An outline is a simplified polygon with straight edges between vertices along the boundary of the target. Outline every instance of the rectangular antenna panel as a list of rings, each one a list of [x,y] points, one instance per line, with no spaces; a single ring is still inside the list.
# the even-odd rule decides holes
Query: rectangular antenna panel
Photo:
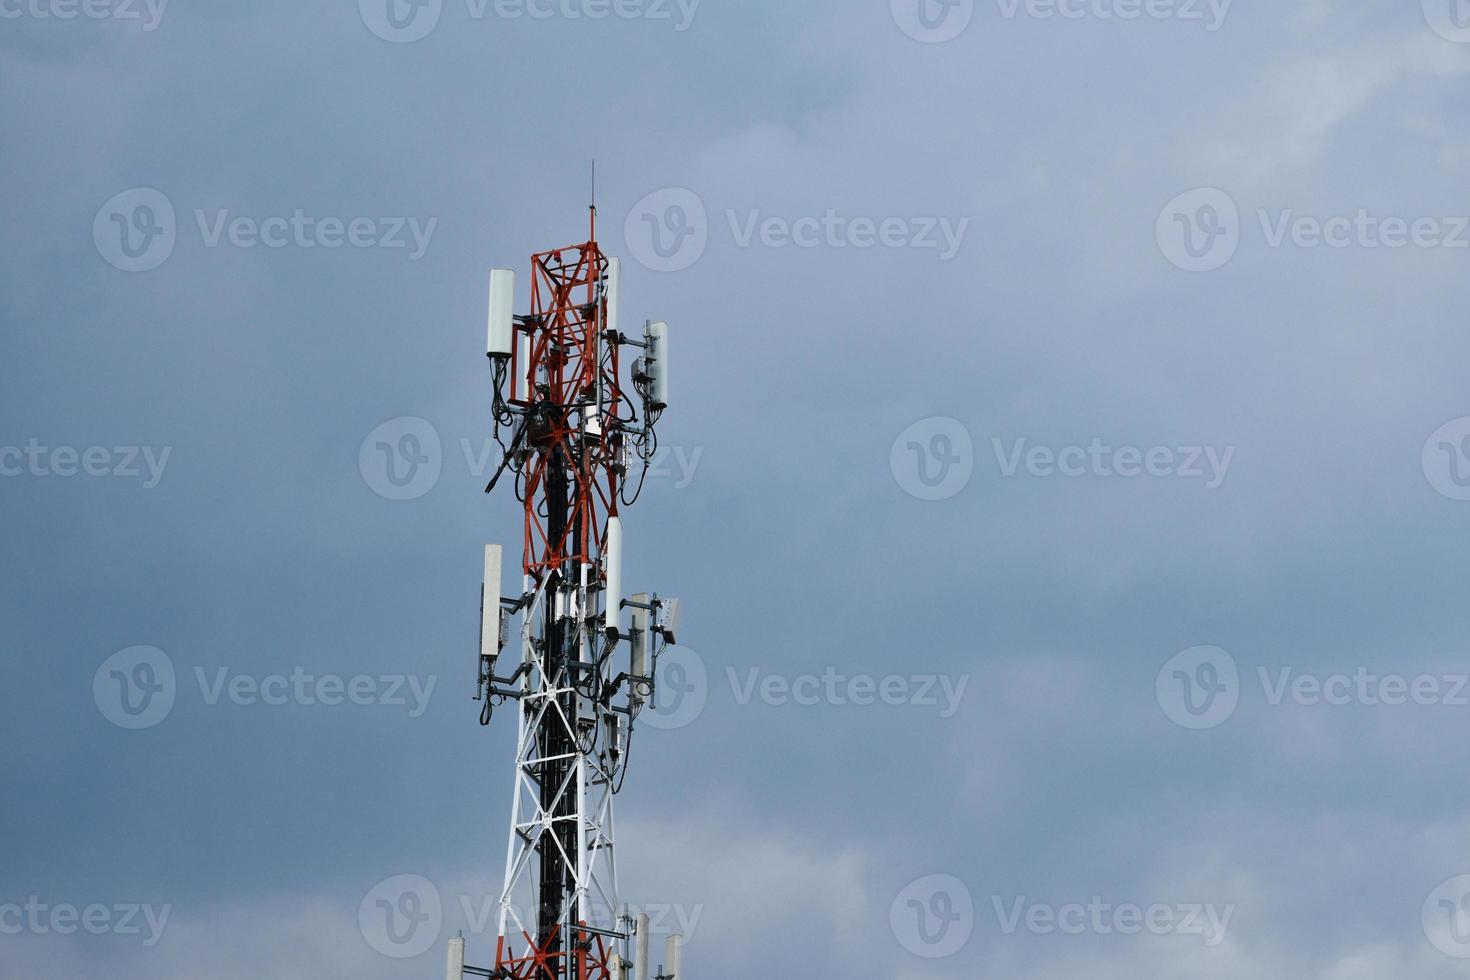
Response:
[[[650,335],[654,349],[650,352],[648,372],[651,377],[652,401],[657,406],[666,407],[668,403],[670,369],[668,333],[669,328],[667,323],[661,321],[651,324]]]
[[[503,269],[492,269],[490,273],[488,333],[487,352],[488,356],[499,359],[509,358],[513,351],[514,329],[514,315],[515,271]]]
[[[620,276],[620,260],[616,257],[610,257],[607,273],[607,309],[606,328],[613,331],[618,330],[619,318]]]
[[[516,331],[516,353],[511,384],[512,392],[511,401],[523,404],[529,402],[533,391],[532,380],[533,365],[531,363],[532,356],[531,337],[529,333],[524,331]]]
[[[650,627],[651,623],[651,612],[645,607],[651,603],[651,596],[646,593],[639,593],[630,597],[632,640],[632,655],[630,673],[637,677],[648,677],[652,646]]]
[[[622,572],[623,533],[620,519],[612,516],[608,519],[607,530],[605,614],[604,628],[609,631],[621,631]]]
[[[484,591],[482,597],[482,623],[481,654],[492,659],[498,656],[500,647],[501,606],[502,546],[493,544],[485,546]]]
[[[650,966],[650,917],[645,913],[639,913],[636,919],[636,926],[634,966],[634,973],[636,980],[649,980]]]
[[[465,956],[466,942],[462,936],[453,938],[449,941],[448,958],[446,974],[446,980],[463,980],[465,967]]]
[[[676,599],[663,599],[661,603],[662,610],[661,623],[669,643],[677,644],[676,638],[680,630],[681,609],[680,600]]]

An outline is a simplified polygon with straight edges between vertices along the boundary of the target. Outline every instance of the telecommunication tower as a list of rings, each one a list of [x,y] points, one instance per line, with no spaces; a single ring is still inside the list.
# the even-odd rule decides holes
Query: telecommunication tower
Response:
[[[478,693],[484,726],[497,706],[514,703],[518,727],[512,808],[494,968],[466,967],[463,939],[451,941],[448,980],[469,976],[513,980],[618,980],[649,977],[648,925],[619,902],[612,801],[626,777],[635,722],[653,698],[658,659],[678,631],[678,602],[649,592],[624,596],[622,576],[623,527],[619,510],[636,502],[657,446],[656,426],[668,402],[669,330],[664,322],[646,322],[637,338],[620,331],[618,262],[597,244],[595,203],[587,242],[532,255],[529,314],[515,315],[515,272],[503,268],[490,271],[487,351],[493,372],[493,425],[504,456],[486,492],[506,478],[524,505],[521,591],[502,595],[502,547],[486,546]],[[677,938],[670,945],[666,970],[680,958]]]

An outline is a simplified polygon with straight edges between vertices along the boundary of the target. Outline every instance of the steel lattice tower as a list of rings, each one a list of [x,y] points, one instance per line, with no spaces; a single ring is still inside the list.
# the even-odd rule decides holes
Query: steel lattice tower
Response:
[[[619,510],[635,501],[656,446],[655,427],[667,401],[668,331],[664,323],[646,323],[638,340],[618,330],[619,264],[597,245],[595,205],[588,242],[532,255],[530,313],[514,316],[514,272],[491,271],[488,351],[494,375],[494,427],[505,455],[487,493],[509,474],[524,505],[523,590],[513,598],[501,595],[501,548],[487,546],[480,660],[481,721],[488,726],[495,706],[510,701],[517,706],[518,730],[513,800],[494,969],[463,967],[463,942],[451,947],[450,974],[470,975],[519,980],[621,980],[635,945],[635,921],[619,903],[612,799],[622,786],[635,720],[652,699],[658,657],[677,629],[677,602],[646,593],[623,598],[621,580],[622,525]],[[501,666],[507,645],[518,652],[513,671]],[[637,352],[625,373],[624,347]],[[518,643],[507,643],[518,618]]]

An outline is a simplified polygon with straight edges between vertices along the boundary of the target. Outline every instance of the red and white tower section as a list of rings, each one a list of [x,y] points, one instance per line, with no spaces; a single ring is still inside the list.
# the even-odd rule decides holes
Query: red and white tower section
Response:
[[[619,316],[619,263],[598,247],[595,208],[588,242],[532,255],[528,313],[516,315],[516,273],[498,268],[490,273],[488,350],[494,382],[493,424],[504,458],[486,492],[507,485],[524,505],[521,589],[513,596],[502,593],[502,546],[486,546],[478,697],[486,726],[500,706],[513,706],[518,726],[512,809],[493,969],[465,966],[463,940],[451,941],[449,978],[486,977],[504,980],[649,980],[648,929],[619,900],[612,804],[626,777],[630,745],[640,713],[652,703],[658,658],[678,631],[678,602],[648,592],[625,595],[621,569],[624,535],[621,511],[635,503],[657,446],[656,426],[668,402],[669,338],[665,322],[645,322],[635,336],[623,332]],[[674,940],[658,976],[675,977],[680,953]]]

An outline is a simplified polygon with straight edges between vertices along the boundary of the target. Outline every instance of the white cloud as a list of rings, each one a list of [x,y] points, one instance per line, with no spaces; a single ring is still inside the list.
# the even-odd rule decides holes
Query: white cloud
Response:
[[[663,935],[676,930],[688,932],[686,963],[691,973],[713,978],[754,974],[783,949],[791,956],[816,954],[830,962],[866,945],[870,910],[865,875],[872,862],[861,849],[820,836],[806,839],[712,816],[666,823],[629,821],[620,828],[623,901],[642,909],[675,907],[654,926],[655,952],[661,952]],[[386,958],[370,948],[358,930],[357,913],[362,894],[340,892],[307,897],[287,895],[243,905],[221,906],[206,915],[191,916],[187,908],[176,907],[159,944],[151,950],[117,937],[39,936],[4,937],[0,980],[34,980],[38,977],[104,975],[123,980],[309,980],[349,976],[362,980],[397,980],[438,974],[448,938],[461,930],[470,938],[468,961],[479,966],[494,947],[499,875],[486,873],[434,879],[443,905],[443,925],[438,941],[421,957],[403,960]]]
[[[1426,76],[1449,80],[1470,70],[1470,54],[1421,31],[1411,36],[1360,42],[1294,56],[1266,72],[1240,100],[1226,108],[1217,121],[1203,120],[1197,138],[1189,140],[1184,162],[1187,168],[1237,193],[1257,196],[1277,180],[1292,180],[1319,162],[1332,134],[1405,80]]]

